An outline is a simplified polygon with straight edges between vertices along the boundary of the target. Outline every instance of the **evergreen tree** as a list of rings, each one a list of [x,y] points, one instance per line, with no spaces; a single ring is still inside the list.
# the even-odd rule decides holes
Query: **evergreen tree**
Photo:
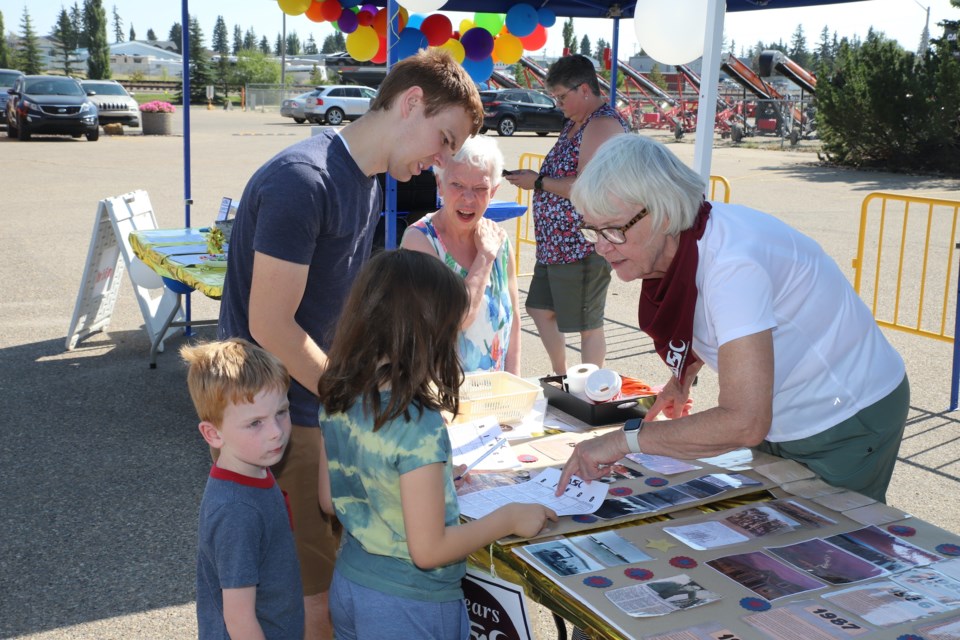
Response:
[[[286,45],[286,55],[299,55],[301,52],[301,43],[295,30],[292,32],[287,34]]]
[[[580,41],[579,50],[579,54],[586,56],[590,56],[592,52],[590,40],[588,36],[584,35]]]
[[[34,30],[28,10],[25,5],[21,23],[21,34],[14,54],[15,66],[29,76],[42,73],[43,69],[41,64],[38,38]]]
[[[610,46],[602,37],[598,39],[593,56],[595,59],[603,61],[603,53],[606,48]]]
[[[192,15],[189,22],[188,31],[190,54],[189,76],[191,85],[190,100],[195,103],[201,103],[206,101],[206,86],[214,83],[213,75],[203,44],[204,36],[196,18]],[[180,98],[182,103],[182,85],[181,87]]]
[[[563,43],[563,47],[571,53],[576,52],[576,42],[577,42],[573,27],[573,19],[572,17],[565,21],[562,29]]]
[[[167,39],[175,44],[177,53],[182,54],[182,25],[176,21],[170,29]]]
[[[660,70],[659,64],[654,63],[647,77],[652,82],[661,88],[666,90],[669,89],[667,79]]]
[[[227,27],[221,14],[217,19],[213,30],[212,47],[211,45],[212,50],[225,55],[229,53],[229,45]]]
[[[820,35],[820,39],[817,45],[817,49],[814,53],[814,66],[818,74],[825,73],[829,73],[833,66],[834,54],[831,44],[830,35],[828,27],[825,24]]]
[[[115,43],[120,43],[124,41],[123,22],[119,15],[116,5],[113,5],[112,13],[114,28]]]
[[[88,48],[89,44],[89,37],[86,31],[86,22],[84,17],[83,10],[76,1],[70,10],[70,18],[72,25],[73,32],[77,40],[74,43],[74,48]]]
[[[233,39],[232,52],[235,56],[243,47],[244,42],[243,37],[243,33],[239,25],[235,25],[233,32]]]
[[[88,38],[87,77],[91,79],[110,79],[111,75],[109,55],[109,47],[107,37],[107,20],[102,0],[84,0],[84,25]]]
[[[73,33],[73,26],[68,13],[66,9],[62,8],[53,31],[50,37],[53,43],[53,57],[60,59],[63,65],[58,68],[63,70],[64,75],[70,76],[74,74],[71,64],[75,54],[75,50],[71,44],[75,42],[76,37]]]
[[[218,53],[218,59],[215,74],[217,82],[221,86],[224,97],[229,96],[229,88],[228,83],[231,70],[229,58],[230,48],[226,24],[222,16],[218,16],[214,29],[213,38],[213,50]]]
[[[809,52],[807,49],[807,43],[802,24],[798,24],[796,29],[791,37],[790,46],[787,54],[790,59],[801,67],[808,68],[812,66]]]
[[[260,52],[266,55],[270,54],[271,52],[270,46],[266,36],[265,35],[261,37],[258,47]]]
[[[255,32],[252,28],[248,28],[245,33],[242,48],[243,50],[254,51],[258,49],[258,39]]]
[[[136,40],[136,33],[133,24],[131,23],[129,30],[128,41],[132,42]]]
[[[311,33],[304,47],[304,53],[308,55],[313,55],[318,53],[318,48],[315,41],[313,34]]]
[[[3,15],[2,11],[0,11],[0,68],[9,68],[13,66],[12,57],[8,47],[5,31]]]
[[[152,28],[147,30],[147,38],[148,42],[156,42],[157,38],[155,33],[153,29]]]
[[[273,51],[274,55],[279,57],[284,52],[283,45],[282,34],[278,33],[275,41]]]

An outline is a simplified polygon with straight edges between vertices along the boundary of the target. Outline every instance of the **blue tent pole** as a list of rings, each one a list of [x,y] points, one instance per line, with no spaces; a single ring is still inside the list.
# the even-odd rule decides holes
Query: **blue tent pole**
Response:
[[[181,41],[182,57],[182,84],[183,106],[182,104],[184,139],[183,151],[184,161],[184,183],[185,227],[189,228],[191,223],[191,210],[192,198],[191,194],[190,135],[190,108],[189,49],[190,34],[189,27],[189,0],[182,0],[182,9]],[[185,321],[189,323],[191,319],[191,297],[189,293],[185,297]],[[189,336],[193,334],[191,326],[187,324],[185,328],[185,335]]]
[[[950,403],[948,411],[955,411],[958,407],[958,382],[960,382],[960,276],[958,276],[957,293],[957,299],[955,315],[954,341]],[[956,248],[960,249],[960,243],[958,243]]]
[[[393,249],[397,247],[396,229],[397,207],[397,187],[396,180],[387,172],[385,183],[385,209],[384,214],[385,228],[384,245],[386,249]],[[388,22],[387,45],[387,72],[397,61],[397,55],[396,46],[398,42],[399,22],[399,6],[395,0],[388,0],[387,7]]]
[[[615,111],[617,108],[617,100],[616,102],[618,81],[619,37],[620,17],[615,17],[613,21],[612,50],[611,71],[610,85],[611,87],[610,101],[610,105]]]

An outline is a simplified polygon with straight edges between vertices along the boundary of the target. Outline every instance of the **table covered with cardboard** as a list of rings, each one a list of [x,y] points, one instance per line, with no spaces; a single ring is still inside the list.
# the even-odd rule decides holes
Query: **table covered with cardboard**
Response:
[[[527,595],[597,638],[633,638],[647,640],[820,640],[867,639],[940,640],[960,637],[960,537],[860,494],[828,486],[803,465],[757,452],[743,451],[698,462],[632,454],[610,468],[610,477],[602,485],[602,505],[592,513],[566,516],[531,540],[506,539],[471,556],[471,565],[523,586]],[[543,425],[547,436],[515,441],[497,455],[522,461],[519,466],[472,474],[474,482],[460,492],[462,511],[477,513],[478,496],[500,491],[492,500],[510,500],[523,493],[510,494],[527,481],[553,482],[576,442],[617,427],[596,430],[551,408]]]

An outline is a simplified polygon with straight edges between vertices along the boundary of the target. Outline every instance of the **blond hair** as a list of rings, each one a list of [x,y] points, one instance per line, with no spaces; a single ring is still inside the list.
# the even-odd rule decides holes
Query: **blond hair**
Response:
[[[187,380],[189,391],[195,408],[200,419],[211,423],[219,428],[226,408],[229,404],[252,403],[256,395],[265,389],[287,392],[290,382],[289,374],[280,360],[260,347],[240,338],[232,338],[228,340],[181,347],[180,355],[189,366]]]

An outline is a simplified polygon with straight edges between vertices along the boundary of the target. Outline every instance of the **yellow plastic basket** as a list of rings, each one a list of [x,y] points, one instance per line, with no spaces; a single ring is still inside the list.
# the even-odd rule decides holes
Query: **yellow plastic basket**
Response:
[[[460,389],[460,411],[454,422],[465,422],[489,415],[495,415],[500,423],[521,420],[532,408],[540,390],[539,386],[507,372],[485,372],[465,375],[465,380]]]

